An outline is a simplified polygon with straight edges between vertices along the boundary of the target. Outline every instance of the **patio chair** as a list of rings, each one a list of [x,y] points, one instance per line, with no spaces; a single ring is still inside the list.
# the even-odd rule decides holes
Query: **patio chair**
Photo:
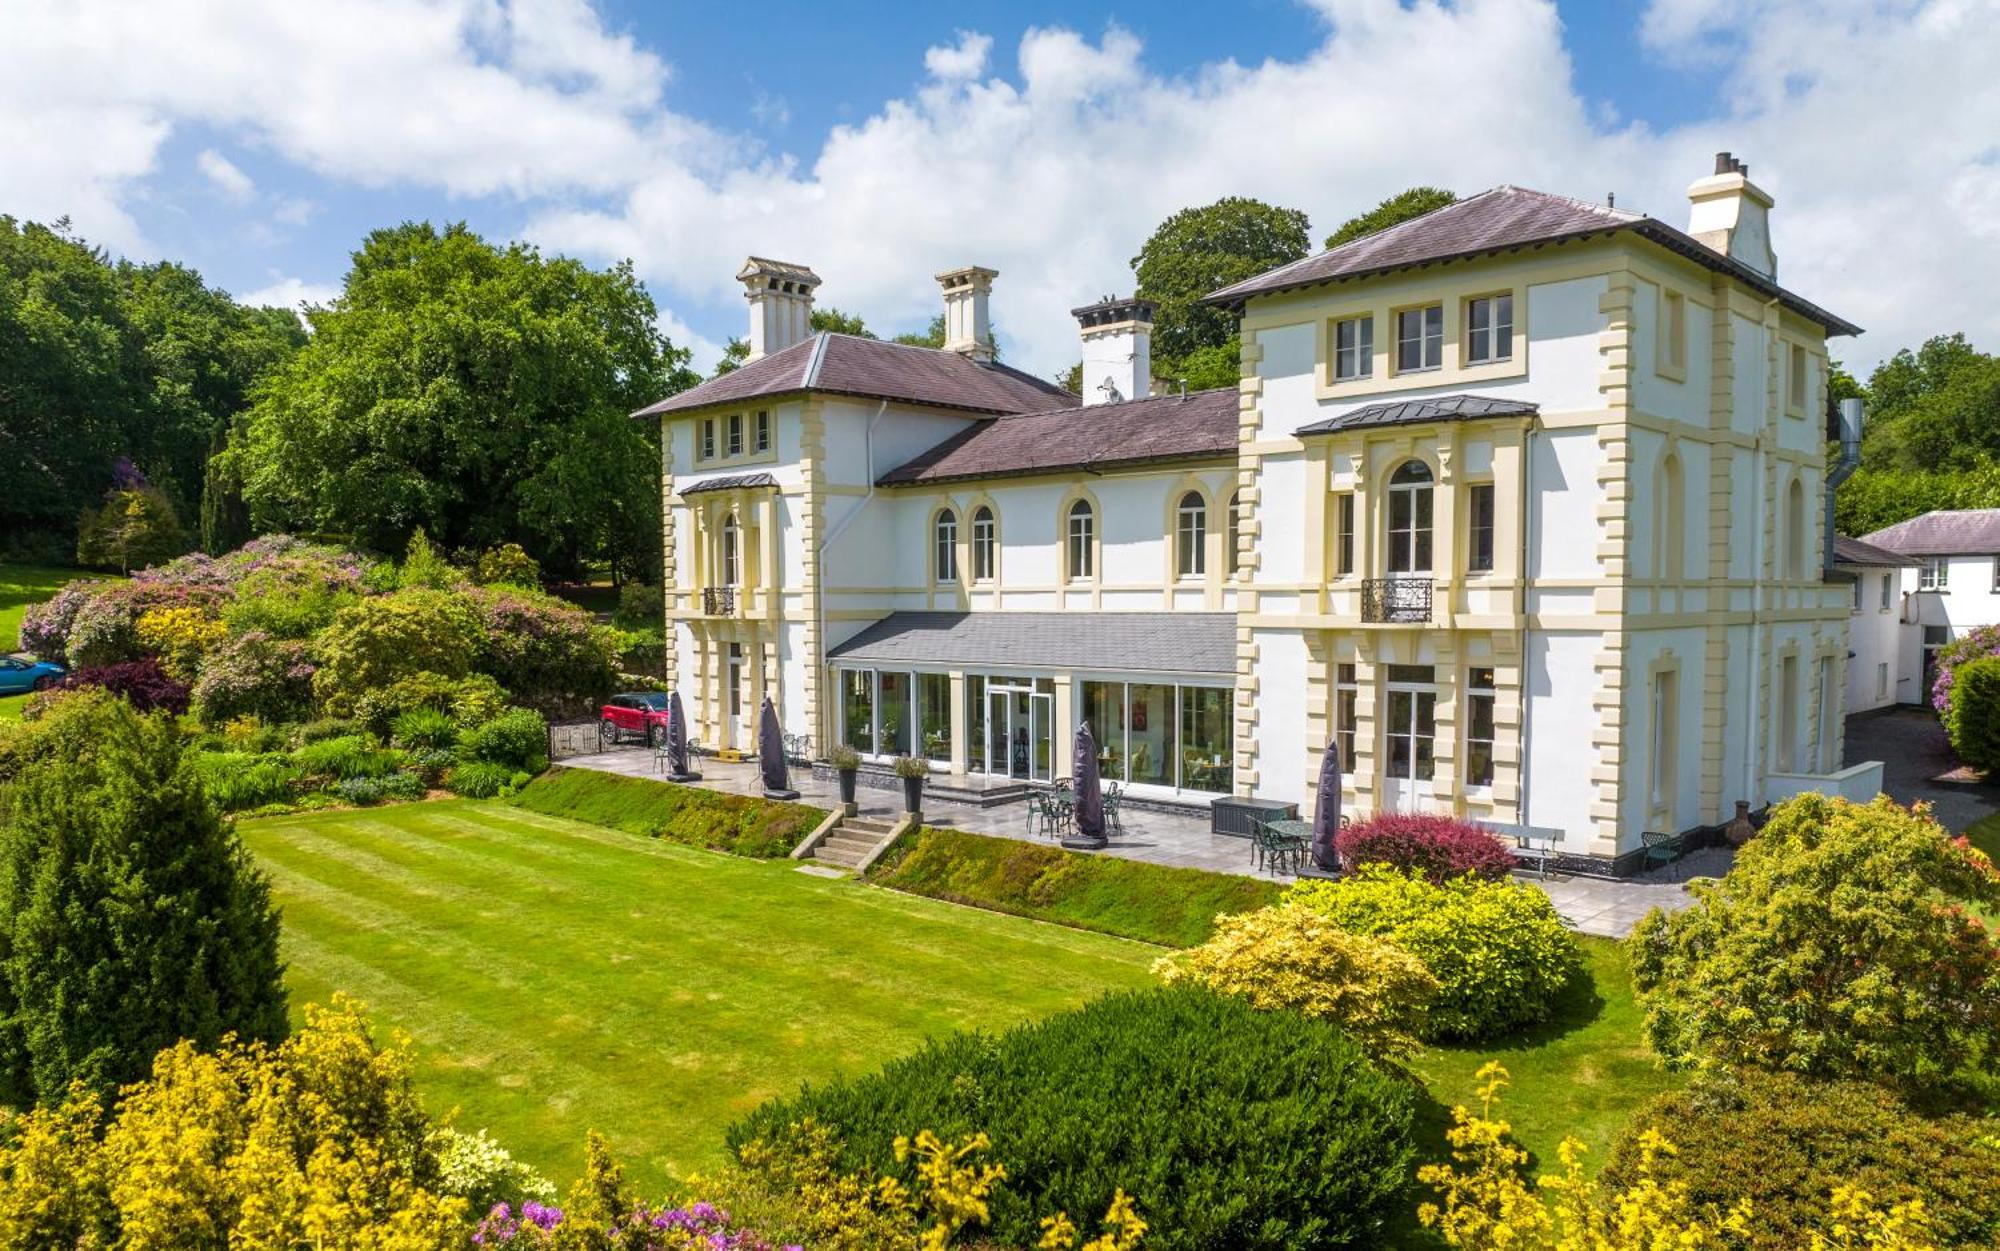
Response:
[[[1107,828],[1122,831],[1122,824],[1119,813],[1123,792],[1119,785],[1114,782],[1106,785],[1102,792],[1102,800]]]
[[[1645,850],[1643,869],[1648,872],[1656,865],[1671,865],[1677,862],[1682,851],[1680,835],[1650,830],[1641,832]]]

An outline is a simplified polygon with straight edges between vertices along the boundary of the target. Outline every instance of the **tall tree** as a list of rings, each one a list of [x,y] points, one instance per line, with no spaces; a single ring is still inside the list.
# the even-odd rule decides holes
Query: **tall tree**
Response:
[[[517,541],[547,569],[570,574],[599,559],[625,572],[658,567],[658,428],[626,414],[696,381],[685,349],[675,347],[657,330],[655,305],[627,262],[603,271],[520,244],[496,247],[460,223],[438,229],[426,221],[375,231],[364,241],[335,301],[313,314],[309,345],[269,377],[226,452],[257,525],[340,533],[379,550],[400,550],[418,526],[448,548],[477,549]]]
[[[1914,350],[1905,348],[1876,367],[1863,388],[1839,370],[1830,389],[1836,397],[1857,391],[1867,404],[1868,418],[1864,431],[1861,469],[1841,487],[1836,501],[1837,523],[1844,533],[1864,534],[1933,509],[2000,507],[2000,357],[1977,350],[1962,333],[1933,337]]]
[[[72,1080],[103,1093],[144,1076],[157,1052],[185,1038],[209,1048],[230,1032],[245,1040],[277,1041],[286,1033],[286,1000],[278,951],[278,919],[266,881],[208,796],[178,727],[164,713],[143,717],[121,699],[99,692],[68,695],[11,744],[0,792],[0,1100],[20,1105],[59,1100]]]
[[[1181,210],[1159,225],[1131,261],[1141,296],[1157,304],[1153,335],[1154,356],[1172,362],[1200,348],[1220,347],[1236,335],[1235,319],[1231,313],[1199,303],[1211,291],[1305,256],[1310,248],[1308,217],[1303,213],[1243,197],[1228,197],[1209,205]]]
[[[1451,191],[1435,187],[1419,186],[1404,191],[1381,202],[1371,210],[1348,220],[1326,238],[1325,247],[1330,249],[1456,203],[1458,197]]]
[[[809,315],[809,328],[813,333],[828,332],[844,334],[873,340],[878,337],[867,329],[862,317],[844,312],[837,308],[829,307],[822,309],[813,309]],[[747,339],[731,337],[726,344],[722,355],[710,377],[719,377],[739,368],[748,361],[749,345]]]

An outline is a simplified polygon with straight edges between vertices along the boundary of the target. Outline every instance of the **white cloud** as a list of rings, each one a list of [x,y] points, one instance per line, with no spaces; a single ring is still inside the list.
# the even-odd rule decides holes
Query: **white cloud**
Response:
[[[341,288],[338,284],[310,283],[298,278],[286,276],[278,278],[267,286],[253,291],[235,293],[236,301],[246,305],[290,308],[296,311],[303,305],[326,305],[340,294]]]
[[[254,193],[255,185],[252,179],[224,156],[213,149],[206,149],[198,155],[196,162],[197,168],[228,197],[239,201],[248,199]]]
[[[537,243],[596,257],[634,257],[680,342],[695,314],[741,319],[731,274],[746,252],[811,262],[826,280],[821,296],[885,329],[924,324],[938,302],[929,274],[965,262],[997,267],[996,315],[1013,361],[1047,373],[1075,359],[1072,304],[1132,284],[1126,262],[1154,224],[1179,208],[1241,193],[1308,210],[1318,236],[1388,194],[1419,182],[1472,191],[1505,181],[1633,206],[1682,224],[1685,187],[1727,147],[1776,195],[1775,241],[1786,285],[1871,329],[1836,351],[1859,366],[1930,334],[1959,328],[2000,347],[2000,250],[1993,247],[2000,76],[1992,74],[2000,0],[1652,0],[1642,20],[1646,47],[1667,63],[1699,63],[1722,84],[1698,121],[1666,128],[1624,122],[1576,94],[1560,19],[1548,0],[1310,0],[1326,19],[1319,42],[1288,59],[1160,76],[1130,32],[1029,29],[1003,54],[990,34],[970,31],[925,52],[923,83],[799,156],[777,155],[662,107],[669,66],[578,0],[362,0],[335,7],[192,0],[139,7],[89,0],[70,6],[19,5],[0,44],[0,206],[32,216],[72,215],[86,235],[129,250],[142,242],[130,208],[176,127],[214,127],[337,183],[417,187],[521,202]]]

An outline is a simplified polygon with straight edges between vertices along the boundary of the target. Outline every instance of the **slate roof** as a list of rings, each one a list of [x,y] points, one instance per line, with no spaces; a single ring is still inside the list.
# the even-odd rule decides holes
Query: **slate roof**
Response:
[[[1236,387],[994,418],[967,429],[883,475],[879,486],[924,484],[1009,475],[1047,473],[1234,456],[1238,442],[1239,405]]]
[[[1469,420],[1516,416],[1531,416],[1538,412],[1538,405],[1530,402],[1460,394],[1453,394],[1414,400],[1390,402],[1368,405],[1300,428],[1294,433],[1301,436],[1331,433],[1346,430],[1454,420]]]
[[[2000,509],[1936,510],[1862,536],[1865,542],[1903,556],[1956,555],[2000,555]]]
[[[1211,303],[1239,306],[1251,297],[1448,261],[1618,232],[1631,232],[1739,280],[1822,326],[1831,334],[1859,334],[1861,329],[1795,295],[1735,259],[1722,255],[1682,231],[1643,214],[1561,196],[1503,185],[1373,234],[1268,271],[1219,290],[1205,298]]]
[[[716,491],[747,488],[776,487],[778,483],[769,472],[753,472],[706,479],[681,489],[679,493],[683,496]]]
[[[894,613],[830,650],[831,660],[883,664],[936,664],[1009,667],[1212,676],[1234,675],[1236,667],[1236,630],[1234,614],[1201,612],[946,612],[908,611]]]
[[[1916,560],[1865,541],[1836,534],[1834,542],[1834,560],[1836,564],[1875,567],[1903,567],[1918,564]]]
[[[1079,399],[1055,384],[999,363],[977,363],[955,352],[821,331],[805,340],[635,412],[640,417],[740,403],[755,399],[813,391],[891,400],[983,413],[1018,413],[1076,406]]]

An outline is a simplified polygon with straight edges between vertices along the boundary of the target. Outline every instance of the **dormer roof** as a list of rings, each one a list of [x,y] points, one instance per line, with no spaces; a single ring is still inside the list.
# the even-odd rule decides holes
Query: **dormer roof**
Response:
[[[809,392],[831,393],[987,414],[1007,414],[1077,407],[1080,399],[1055,384],[997,362],[976,362],[958,353],[822,331],[805,340],[635,412],[634,417],[656,416]]]
[[[1399,224],[1227,286],[1205,297],[1208,303],[1239,308],[1251,298],[1430,265],[1618,233],[1635,234],[1741,282],[1836,335],[1860,334],[1860,328],[1793,294],[1743,263],[1714,250],[1685,232],[1644,214],[1505,184]]]

